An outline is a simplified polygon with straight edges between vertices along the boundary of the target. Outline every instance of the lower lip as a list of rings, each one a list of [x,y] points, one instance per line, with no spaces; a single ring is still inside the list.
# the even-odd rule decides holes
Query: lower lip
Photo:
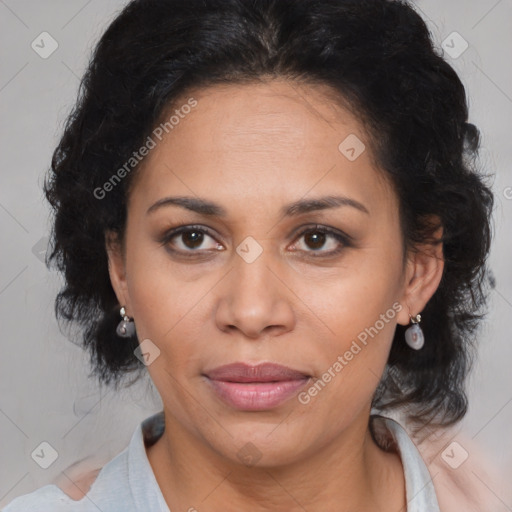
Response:
[[[304,379],[287,381],[252,383],[244,383],[223,381],[207,379],[218,396],[229,405],[238,409],[250,411],[254,411],[270,409],[278,406],[296,394],[301,388],[305,386],[309,379],[305,377]]]

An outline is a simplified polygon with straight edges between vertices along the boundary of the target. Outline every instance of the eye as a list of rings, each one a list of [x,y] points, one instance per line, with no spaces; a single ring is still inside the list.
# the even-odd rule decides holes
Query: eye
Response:
[[[222,246],[214,239],[208,228],[201,226],[189,225],[177,228],[170,231],[165,234],[161,241],[162,245],[167,245],[169,249],[174,252],[189,253],[210,250],[221,250]]]
[[[223,246],[216,241],[212,232],[204,226],[194,225],[186,225],[171,230],[164,235],[160,241],[162,245],[166,245],[168,250],[174,253],[183,254],[192,256],[196,252],[198,256],[205,252],[218,251],[223,250]],[[351,246],[351,238],[347,235],[341,232],[322,226],[314,225],[310,227],[302,230],[297,236],[298,240],[303,239],[301,243],[296,242],[292,247],[292,251],[297,251],[304,252],[313,257],[329,257],[337,254],[347,247]]]
[[[299,239],[303,238],[303,243],[295,244],[294,247],[300,246],[298,250],[309,253],[314,257],[323,257],[332,256],[339,253],[346,247],[351,246],[350,237],[342,232],[318,225],[315,225],[300,232],[298,236]],[[327,248],[327,250],[321,250]]]

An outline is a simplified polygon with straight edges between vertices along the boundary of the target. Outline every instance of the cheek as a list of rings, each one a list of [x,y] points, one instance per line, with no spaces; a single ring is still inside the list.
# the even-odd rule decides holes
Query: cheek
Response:
[[[161,340],[186,313],[187,306],[189,310],[194,297],[193,287],[184,286],[180,284],[182,280],[179,267],[172,264],[165,248],[151,238],[149,233],[134,221],[128,225],[126,243],[126,264],[128,291],[137,326],[139,337]]]
[[[303,285],[302,292],[307,295],[304,301],[315,313],[318,318],[318,332],[327,333],[320,344],[316,344],[317,360],[322,362],[320,367],[337,375],[331,386],[334,395],[349,393],[353,395],[370,395],[377,385],[387,360],[396,326],[398,312],[403,308],[399,302],[401,289],[402,264],[400,246],[391,244],[392,249],[386,250],[383,246],[368,247],[354,254],[346,263],[343,268],[339,268],[326,279],[312,288]]]
[[[401,296],[402,265],[399,250],[384,250],[379,247],[354,250],[341,265],[327,274],[323,274],[321,279],[297,279],[294,289],[303,302],[309,306],[324,326],[322,330],[336,338],[345,340],[357,337],[358,334],[376,323],[382,315],[388,313],[384,327],[379,321],[379,330],[383,331],[384,337],[389,336],[392,322],[396,323],[396,311],[392,307]]]
[[[215,276],[211,276],[207,279],[188,280],[184,266],[171,264],[164,248],[148,242],[138,244],[134,238],[131,246],[132,252],[127,252],[127,267],[130,302],[133,309],[137,332],[140,342],[147,339],[154,343],[160,352],[158,357],[147,367],[155,383],[164,382],[164,389],[168,386],[173,377],[180,379],[193,376],[203,352],[202,348],[205,341],[204,327],[207,323],[212,306],[208,300],[208,292],[215,283]]]
[[[330,317],[324,317],[333,333],[325,339],[328,342],[316,348],[321,353],[324,369],[343,375],[343,384],[339,386],[351,389],[353,385],[360,386],[362,381],[368,381],[371,387],[375,384],[386,363],[395,331],[397,310],[401,308],[399,303],[386,300],[371,300],[367,294],[360,297],[353,297],[341,307],[334,307]]]
[[[355,417],[370,403],[377,387],[388,358],[395,330],[397,313],[401,306],[398,302],[392,300],[392,295],[386,285],[379,288],[373,283],[364,288],[358,279],[350,278],[344,283],[330,289],[330,306],[324,303],[324,314],[319,315],[334,333],[325,337],[322,344],[316,344],[314,357],[321,371],[311,385],[298,397],[300,403],[310,408],[316,418],[331,418],[323,424],[330,424],[329,431],[333,434]]]

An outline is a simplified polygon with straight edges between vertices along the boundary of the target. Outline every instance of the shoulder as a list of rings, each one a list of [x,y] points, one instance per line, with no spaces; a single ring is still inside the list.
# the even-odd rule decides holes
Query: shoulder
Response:
[[[48,484],[30,493],[17,497],[2,508],[2,512],[47,512],[50,510],[53,512],[62,512],[75,510],[72,505],[73,501],[54,484]],[[76,510],[82,510],[77,507]]]
[[[54,483],[61,491],[74,500],[80,500],[88,493],[93,483],[96,479],[102,468],[101,467],[90,470],[86,468],[78,468],[76,475],[71,477],[66,470],[66,476],[63,475]]]
[[[129,487],[125,470],[126,462],[126,453],[125,450],[102,467],[92,467],[92,458],[80,461],[65,469],[55,481],[24,495],[18,497],[11,501],[1,512],[69,512],[98,512],[98,506],[102,510],[117,511],[117,508],[112,508],[112,503],[122,503],[123,512],[132,511],[126,500],[129,495]],[[110,502],[109,508],[104,506]],[[122,496],[123,500],[119,500]]]
[[[136,427],[128,446],[109,461],[92,457],[79,461],[65,469],[55,481],[32,492],[15,498],[1,512],[96,512],[100,510],[107,512],[135,512],[137,502],[140,507],[149,501],[155,505],[163,506],[164,502],[145,452],[145,444],[151,445],[161,436],[165,424],[162,410],[146,419]]]
[[[462,510],[469,512],[480,512],[488,509],[492,497],[488,488],[482,482],[497,482],[497,471],[483,452],[479,445],[462,430],[448,429],[441,428],[424,433],[411,436],[426,464],[433,480],[440,507],[443,512],[458,512]]]
[[[490,491],[490,486],[502,480],[496,467],[492,464],[479,445],[459,426],[448,428],[417,427],[411,426],[400,416],[392,418],[380,418],[376,416],[372,424],[374,436],[384,450],[395,449],[397,440],[401,446],[401,457],[405,456],[409,463],[412,457],[423,462],[419,464],[428,470],[426,477],[431,481],[440,510],[444,512],[481,512],[489,510],[490,503],[496,500],[496,508],[501,506],[495,494]],[[389,438],[386,427],[391,428],[395,435]]]

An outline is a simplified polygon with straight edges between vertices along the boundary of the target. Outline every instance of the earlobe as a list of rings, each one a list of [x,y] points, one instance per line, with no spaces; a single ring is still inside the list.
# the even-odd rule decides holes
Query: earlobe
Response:
[[[444,269],[443,245],[441,241],[442,233],[442,227],[439,227],[434,234],[435,241],[423,244],[417,247],[409,254],[407,263],[405,289],[402,299],[400,302],[404,307],[398,316],[397,320],[400,325],[408,325],[410,320],[410,316],[414,316],[420,313],[437,290],[441,281]]]
[[[126,280],[125,261],[122,245],[115,233],[107,232],[105,235],[105,244],[108,260],[108,267],[111,283],[119,303],[129,308],[129,299]]]

